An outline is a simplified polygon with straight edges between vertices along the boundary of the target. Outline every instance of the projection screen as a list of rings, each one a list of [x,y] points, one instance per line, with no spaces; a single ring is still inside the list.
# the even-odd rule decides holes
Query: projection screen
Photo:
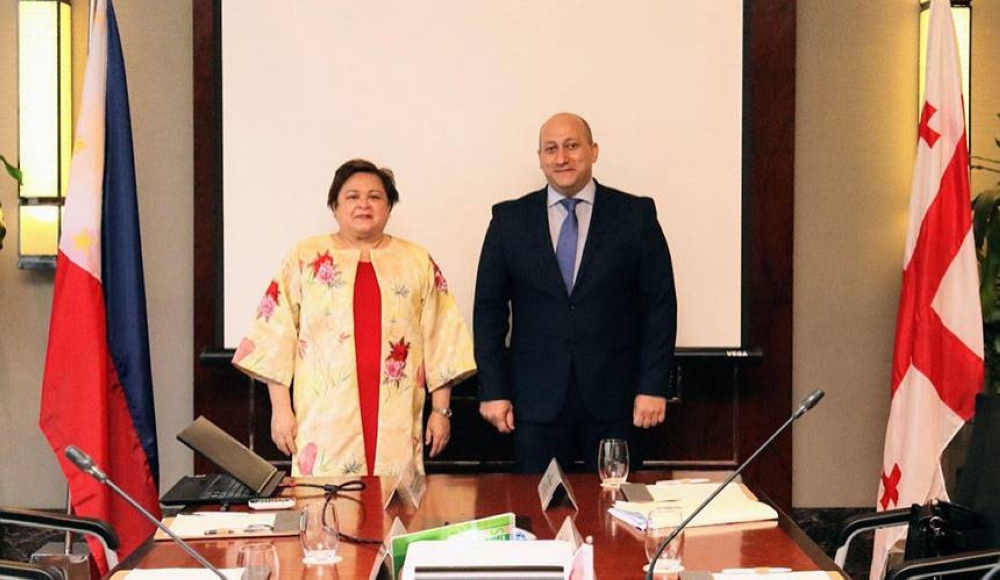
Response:
[[[494,1],[443,0],[434,2],[313,0],[292,1],[222,0],[224,266],[224,342],[234,348],[253,317],[257,303],[286,253],[301,238],[336,229],[325,199],[335,168],[346,159],[364,157],[395,170],[401,197],[386,232],[420,243],[434,255],[470,325],[477,261],[492,205],[544,186],[536,155],[538,126],[552,113],[569,110],[588,118],[601,151],[594,176],[606,185],[653,198],[673,255],[679,307],[679,347],[729,347],[740,346],[743,128],[743,4],[742,0]]]

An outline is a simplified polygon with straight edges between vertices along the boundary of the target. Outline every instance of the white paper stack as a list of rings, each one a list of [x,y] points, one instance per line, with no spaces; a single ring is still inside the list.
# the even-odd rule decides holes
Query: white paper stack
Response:
[[[615,517],[639,529],[645,529],[645,520],[651,510],[660,507],[672,507],[681,509],[683,519],[687,517],[712,493],[718,488],[719,483],[687,483],[683,484],[660,484],[647,487],[654,501],[650,502],[639,502],[617,501],[609,511]],[[771,506],[756,500],[741,484],[731,483],[688,525],[694,527],[732,523],[774,520],[778,518],[777,513]]]

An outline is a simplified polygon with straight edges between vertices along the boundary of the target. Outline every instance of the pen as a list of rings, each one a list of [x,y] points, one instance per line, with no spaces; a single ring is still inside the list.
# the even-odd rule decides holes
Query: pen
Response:
[[[210,536],[217,535],[222,536],[226,535],[249,534],[273,531],[273,526],[266,524],[251,524],[243,528],[217,528],[205,530],[203,535]]]
[[[790,573],[792,568],[784,567],[756,567],[754,568],[729,568],[721,570],[723,574],[761,574],[784,573]]]

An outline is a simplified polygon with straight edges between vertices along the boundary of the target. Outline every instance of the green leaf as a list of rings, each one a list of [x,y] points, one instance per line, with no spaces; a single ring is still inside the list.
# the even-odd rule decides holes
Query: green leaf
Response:
[[[988,232],[996,227],[992,225],[998,214],[998,206],[1000,206],[1000,187],[989,190],[986,190],[978,194],[972,201],[973,217],[974,236],[977,253],[981,253],[984,249],[983,245]]]
[[[23,185],[23,176],[21,171],[16,167],[10,164],[3,155],[0,155],[0,159],[5,167],[7,173],[18,182],[19,185]]]

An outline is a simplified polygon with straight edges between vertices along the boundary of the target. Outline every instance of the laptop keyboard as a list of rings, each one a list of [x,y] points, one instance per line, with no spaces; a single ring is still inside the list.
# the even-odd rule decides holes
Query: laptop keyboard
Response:
[[[248,500],[256,495],[252,489],[227,474],[218,474],[207,488],[202,492],[202,498],[204,499],[222,502],[235,502]]]

